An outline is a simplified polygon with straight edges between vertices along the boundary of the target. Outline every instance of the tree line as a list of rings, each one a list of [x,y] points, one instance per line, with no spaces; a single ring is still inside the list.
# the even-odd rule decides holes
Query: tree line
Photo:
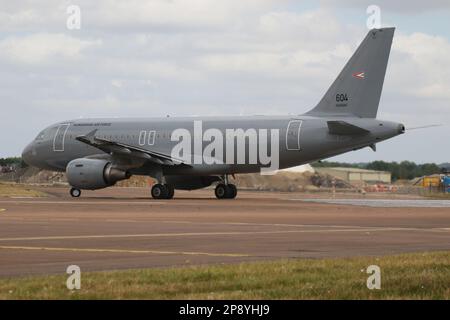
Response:
[[[15,165],[23,168],[28,166],[27,165],[24,161],[23,162],[21,157],[9,157],[7,158],[0,158],[0,166],[13,166]]]

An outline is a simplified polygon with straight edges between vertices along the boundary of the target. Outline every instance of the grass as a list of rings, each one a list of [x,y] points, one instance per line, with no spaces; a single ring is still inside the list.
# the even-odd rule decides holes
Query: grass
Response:
[[[23,185],[8,183],[1,182],[0,185],[0,197],[42,197],[46,196],[46,194]]]
[[[310,259],[244,263],[233,265],[202,266],[164,269],[149,269],[122,271],[81,273],[81,290],[69,291],[65,285],[68,274],[60,275],[5,279],[0,279],[0,299],[450,299],[450,251],[376,257],[367,257],[344,259],[330,259],[316,260]],[[381,267],[381,290],[368,290],[366,284],[368,275],[365,271],[372,263]]]

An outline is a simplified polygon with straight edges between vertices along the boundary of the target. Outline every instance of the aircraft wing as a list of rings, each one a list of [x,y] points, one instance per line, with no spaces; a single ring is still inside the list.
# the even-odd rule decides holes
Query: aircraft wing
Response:
[[[95,129],[87,134],[80,136],[76,137],[76,140],[97,148],[107,153],[112,154],[117,154],[123,156],[133,157],[143,159],[159,164],[171,166],[175,165],[184,164],[183,161],[172,157],[166,154],[129,145],[122,143],[113,141],[106,139],[100,138],[95,136],[97,129]]]
[[[361,135],[369,133],[370,131],[344,121],[327,121],[328,128],[330,134],[343,135]]]

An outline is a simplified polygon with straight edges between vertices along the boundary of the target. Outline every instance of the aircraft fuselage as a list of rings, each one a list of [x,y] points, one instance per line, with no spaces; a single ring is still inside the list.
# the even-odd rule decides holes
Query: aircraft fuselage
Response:
[[[23,151],[23,159],[31,165],[50,170],[64,171],[68,163],[75,159],[97,155],[103,152],[75,139],[97,128],[96,137],[107,139],[144,149],[156,151],[165,154],[171,154],[174,148],[182,140],[174,138],[174,131],[182,129],[190,135],[190,167],[173,166],[165,168],[164,174],[203,175],[259,172],[261,168],[283,169],[322,159],[371,145],[403,133],[404,129],[402,125],[394,122],[350,117],[330,118],[303,116],[293,117],[248,116],[244,117],[214,117],[158,118],[136,119],[80,119],[58,123],[48,127]],[[367,130],[368,134],[331,134],[327,122],[340,119]],[[206,155],[207,147],[215,140],[206,136],[213,128],[217,134],[222,133],[222,151]],[[238,143],[244,141],[245,158],[238,148]],[[234,152],[229,145],[234,140]],[[215,160],[207,161],[211,154]],[[260,150],[265,142],[266,150]],[[278,152],[279,159],[274,158]],[[235,154],[230,156],[230,150]],[[230,133],[237,133],[233,137]],[[251,154],[256,152],[256,156]]]

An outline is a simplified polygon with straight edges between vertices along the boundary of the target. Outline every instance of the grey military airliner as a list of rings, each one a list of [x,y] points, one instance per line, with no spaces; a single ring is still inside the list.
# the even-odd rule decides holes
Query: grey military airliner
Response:
[[[376,150],[376,144],[405,132],[403,124],[376,119],[382,89],[395,28],[371,29],[365,38],[321,100],[312,110],[297,116],[186,117],[179,117],[124,119],[80,119],[56,123],[43,130],[24,150],[22,156],[26,163],[43,169],[65,171],[71,188],[69,193],[74,197],[79,197],[82,190],[95,190],[111,186],[134,175],[152,176],[157,182],[151,189],[151,196],[156,199],[173,199],[175,189],[192,190],[215,185],[215,195],[219,200],[236,198],[237,190],[228,177],[235,174],[259,172],[269,174],[277,170],[308,163],[366,147]]]

